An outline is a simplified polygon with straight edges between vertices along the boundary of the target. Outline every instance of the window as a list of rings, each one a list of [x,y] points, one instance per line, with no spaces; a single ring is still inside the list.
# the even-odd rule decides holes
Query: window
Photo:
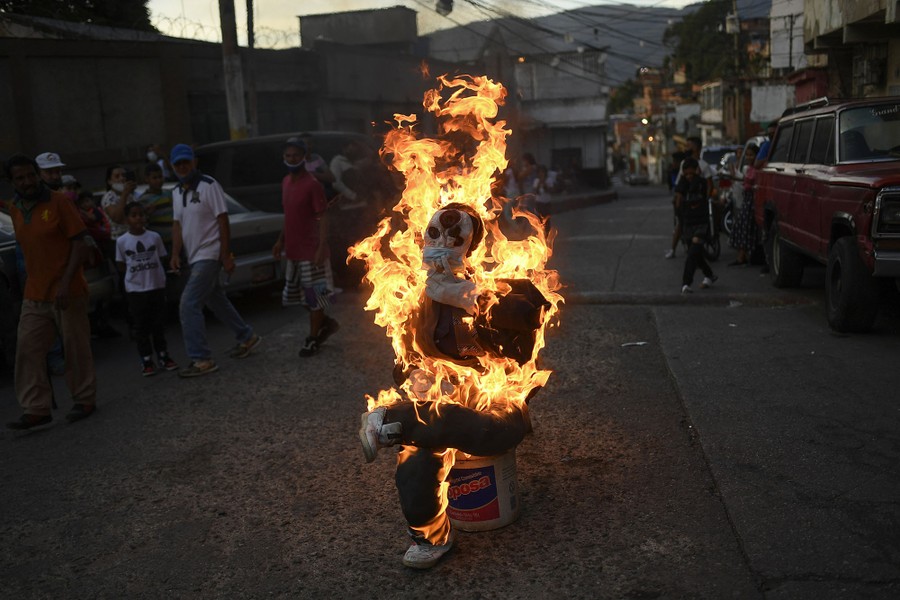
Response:
[[[231,184],[236,187],[280,183],[286,174],[286,170],[283,163],[281,144],[243,144],[233,146],[233,153],[231,180]]]
[[[830,165],[834,164],[834,135],[835,119],[833,114],[817,119],[813,142],[810,152],[809,162],[815,164]]]
[[[850,109],[841,112],[839,116],[839,160],[843,162],[861,160],[897,160],[900,150],[900,103],[892,102]]]
[[[806,119],[795,124],[795,133],[790,155],[790,162],[798,164],[803,164],[807,162],[807,157],[815,123],[814,119]]]
[[[793,124],[787,124],[779,129],[768,158],[768,163],[777,162],[783,162],[787,160],[793,132]]]

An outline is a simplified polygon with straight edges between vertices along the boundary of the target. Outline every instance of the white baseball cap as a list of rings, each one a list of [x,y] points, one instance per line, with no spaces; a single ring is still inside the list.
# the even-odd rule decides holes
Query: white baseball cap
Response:
[[[51,152],[46,152],[36,156],[35,161],[40,169],[47,169],[63,167],[66,165],[61,160],[58,154]]]

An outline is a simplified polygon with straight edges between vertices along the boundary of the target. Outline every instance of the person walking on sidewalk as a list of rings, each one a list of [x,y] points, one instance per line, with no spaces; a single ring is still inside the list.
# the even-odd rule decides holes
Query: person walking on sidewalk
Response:
[[[178,369],[176,362],[169,356],[165,336],[166,301],[165,296],[166,280],[164,262],[167,253],[161,236],[156,232],[147,230],[144,225],[146,217],[141,202],[131,202],[125,208],[125,216],[130,230],[116,239],[116,264],[124,276],[124,283],[129,311],[133,322],[138,350],[141,357],[142,375],[147,376],[156,375],[157,367],[153,359],[154,348],[157,354],[160,368],[170,371]]]
[[[333,289],[327,238],[328,225],[326,218],[327,202],[323,185],[305,168],[306,146],[300,138],[290,138],[285,143],[283,150],[283,161],[289,172],[282,180],[282,200],[284,216],[283,228],[272,250],[274,256],[279,259],[283,253],[286,260],[285,283],[282,298],[283,307],[304,305],[310,312],[310,331],[299,353],[299,357],[310,357],[317,353],[321,344],[339,329],[339,323],[324,312],[329,305]]]
[[[710,234],[708,219],[708,198],[709,190],[706,179],[698,174],[698,161],[691,157],[684,160],[682,164],[683,176],[675,189],[675,202],[681,216],[683,238],[688,245],[688,249],[683,273],[682,294],[690,293],[695,271],[700,268],[704,275],[700,288],[708,288],[717,280],[704,255],[703,245]]]
[[[173,271],[181,271],[181,249],[185,250],[190,275],[180,300],[180,319],[186,352],[192,363],[178,373],[183,377],[201,376],[218,370],[208,344],[203,307],[208,307],[218,319],[233,331],[238,343],[228,354],[233,358],[245,358],[262,340],[243,319],[229,300],[219,282],[219,274],[223,268],[228,275],[236,269],[234,259],[229,250],[230,228],[224,193],[218,181],[196,170],[196,161],[192,148],[185,144],[178,144],[171,150],[170,161],[180,183],[173,191],[173,245],[170,266]]]
[[[82,265],[87,256],[86,229],[73,203],[66,194],[50,190],[39,179],[37,163],[29,157],[17,154],[6,162],[6,174],[15,189],[16,196],[10,207],[16,238],[22,249],[27,274],[17,336],[18,340],[15,365],[15,388],[17,398],[24,411],[19,420],[8,424],[11,429],[25,430],[52,423],[53,395],[45,358],[57,335],[61,336],[65,355],[65,381],[75,403],[66,417],[70,423],[90,416],[96,408],[96,377],[90,344],[90,326],[88,316],[88,288]]]

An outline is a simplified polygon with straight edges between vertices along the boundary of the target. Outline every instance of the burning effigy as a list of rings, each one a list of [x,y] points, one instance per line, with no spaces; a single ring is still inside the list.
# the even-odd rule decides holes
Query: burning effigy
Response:
[[[528,235],[505,236],[502,210],[509,200],[495,193],[495,179],[506,169],[506,138],[512,133],[497,116],[507,92],[502,85],[482,76],[439,77],[436,88],[425,93],[424,108],[435,116],[439,133],[431,138],[420,135],[416,115],[395,115],[396,125],[386,136],[381,154],[405,179],[405,188],[391,215],[382,220],[373,234],[350,248],[350,255],[366,263],[365,279],[373,289],[365,308],[375,313],[375,323],[384,328],[395,353],[394,386],[367,397],[367,412],[362,415],[360,438],[367,461],[372,462],[381,448],[399,445],[396,481],[412,544],[404,557],[405,566],[429,568],[453,545],[455,533],[447,514],[449,472],[458,458],[498,456],[514,448],[531,429],[527,403],[552,373],[537,366],[538,355],[545,343],[545,330],[557,324],[561,299],[558,273],[545,267],[551,255],[552,231],[546,232],[540,217],[514,207],[513,218],[528,224]]]

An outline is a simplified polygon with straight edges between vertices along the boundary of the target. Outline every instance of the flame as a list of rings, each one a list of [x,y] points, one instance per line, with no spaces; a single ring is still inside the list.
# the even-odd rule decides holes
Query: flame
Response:
[[[558,323],[559,306],[563,301],[557,272],[544,268],[551,255],[552,233],[549,238],[539,217],[514,207],[513,216],[528,223],[528,235],[521,239],[508,239],[500,227],[503,206],[508,200],[491,192],[497,175],[507,169],[506,138],[511,134],[504,121],[495,120],[506,96],[506,88],[486,77],[462,75],[454,78],[438,77],[438,87],[425,93],[423,105],[438,120],[438,138],[419,137],[417,115],[394,114],[396,126],[387,133],[381,153],[405,178],[406,186],[392,213],[379,223],[375,232],[350,248],[350,255],[367,263],[365,279],[373,288],[365,308],[375,313],[374,322],[385,329],[399,364],[404,370],[414,365],[428,376],[423,388],[421,379],[415,391],[412,378],[397,388],[382,390],[374,397],[367,395],[368,409],[405,400],[433,400],[433,410],[440,410],[441,403],[458,403],[481,411],[497,405],[523,404],[535,388],[545,385],[551,373],[536,366],[538,355],[545,343],[545,329]],[[486,237],[465,260],[467,269],[478,289],[502,296],[510,287],[502,279],[529,279],[551,304],[543,314],[531,358],[524,364],[488,353],[477,357],[478,367],[470,367],[426,354],[417,344],[414,336],[415,318],[424,296],[427,271],[423,269],[421,233],[436,210],[452,201],[470,206],[483,219]],[[421,530],[433,543],[444,543],[447,527],[445,517]],[[453,466],[455,452],[445,452],[445,473]],[[446,507],[446,481],[441,488],[441,506]]]

